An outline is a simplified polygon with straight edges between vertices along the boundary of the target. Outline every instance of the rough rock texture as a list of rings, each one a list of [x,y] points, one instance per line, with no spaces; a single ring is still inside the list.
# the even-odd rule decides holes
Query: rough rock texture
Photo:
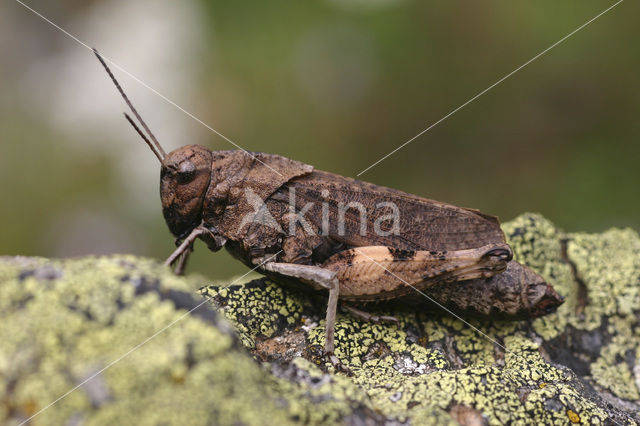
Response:
[[[264,415],[275,423],[291,419],[280,400],[282,396],[264,391],[274,388],[274,379],[247,354],[230,326],[194,292],[194,283],[174,276],[154,261],[126,256],[115,256],[106,258],[86,258],[63,261],[23,258],[3,258],[0,262],[0,374],[4,385],[0,391],[0,424],[17,424],[36,414],[32,424],[72,425],[91,424],[229,424],[233,423],[260,424]],[[72,390],[91,377],[82,388]],[[47,408],[49,404],[61,397],[60,401]]]
[[[206,285],[199,291],[206,297],[204,305],[194,289],[210,283],[202,277],[177,278],[153,261],[124,256],[53,261],[41,259],[9,258],[0,259],[0,374],[5,385],[0,391],[0,423],[20,423],[87,379],[97,376],[32,419],[35,424],[101,424],[105,423],[250,424],[323,423],[370,424],[429,424],[574,423],[635,424],[640,422],[640,238],[633,230],[611,230],[601,234],[564,234],[539,215],[525,214],[503,226],[518,259],[546,277],[567,300],[556,313],[533,321],[511,322],[469,319],[467,324],[434,306],[408,310],[395,306],[366,306],[370,312],[394,315],[400,324],[371,324],[342,313],[338,316],[336,354],[355,373],[353,377],[334,373],[322,356],[324,300],[259,279],[243,284]],[[237,336],[209,305],[217,306],[236,327]]]

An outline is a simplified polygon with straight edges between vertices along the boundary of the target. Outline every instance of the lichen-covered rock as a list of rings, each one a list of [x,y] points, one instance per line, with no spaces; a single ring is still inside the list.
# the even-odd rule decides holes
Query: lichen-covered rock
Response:
[[[400,323],[370,323],[339,313],[336,330],[336,355],[354,372],[353,378],[335,372],[323,357],[325,300],[260,279],[241,284],[229,282],[211,285],[202,277],[178,278],[154,261],[124,256],[51,261],[43,259],[0,258],[0,373],[6,385],[1,390],[0,423],[20,423],[35,414],[35,424],[111,424],[115,423],[238,424],[336,423],[355,424],[512,424],[551,423],[637,424],[640,411],[640,237],[632,230],[614,230],[595,235],[563,233],[539,215],[526,214],[503,226],[518,260],[544,275],[567,300],[556,313],[531,321],[514,322],[457,318],[437,307],[366,306],[365,310],[395,316]],[[235,325],[237,335],[209,305],[213,304]],[[199,286],[204,299],[194,293]]]
[[[535,320],[515,322],[457,318],[435,306],[406,309],[397,306],[367,307],[368,311],[397,317],[400,324],[368,323],[346,314],[338,315],[336,355],[353,371],[351,394],[364,391],[366,405],[386,419],[414,424],[462,423],[466,424],[549,423],[635,424],[640,413],[640,331],[638,327],[640,308],[640,238],[633,230],[613,230],[597,235],[563,233],[540,215],[525,214],[502,226],[517,259],[544,276],[567,301],[555,313]],[[271,362],[277,377],[284,364],[303,376],[333,370],[321,356],[324,337],[324,302],[300,292],[287,289],[263,279],[223,288],[209,286],[201,290],[238,328],[243,342],[258,359]],[[310,400],[300,400],[301,417],[306,418],[317,409]],[[311,389],[308,382],[291,380],[291,372],[283,378],[301,392]],[[329,377],[344,377],[330,373]]]
[[[124,256],[105,258],[87,258],[59,261],[24,258],[1,258],[0,263],[0,374],[4,385],[0,390],[0,424],[18,424],[35,415],[31,424],[59,425],[104,424],[261,424],[266,417],[275,424],[291,419],[280,400],[282,396],[264,391],[273,387],[273,378],[248,355],[229,326],[195,294],[193,283],[175,276],[154,261]]]

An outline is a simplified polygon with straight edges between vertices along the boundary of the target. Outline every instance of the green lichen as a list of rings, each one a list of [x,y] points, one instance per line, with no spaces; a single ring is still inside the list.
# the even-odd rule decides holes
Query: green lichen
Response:
[[[255,336],[270,337],[288,325],[299,323],[303,314],[303,302],[298,295],[288,293],[280,286],[273,286],[266,288],[250,282],[244,285],[230,287],[226,283],[219,287],[215,286],[216,293],[203,293],[224,312],[226,317],[235,323],[244,344],[249,348],[255,348]]]
[[[595,235],[563,233],[541,216],[527,213],[503,226],[517,259],[543,275],[567,299],[557,312],[537,320],[512,322],[487,319],[460,320],[434,308],[407,308],[389,305],[365,309],[398,318],[398,323],[370,323],[339,312],[336,327],[336,354],[353,373],[352,378],[334,371],[323,355],[325,300],[263,279],[227,286],[231,281],[204,286],[200,291],[235,327],[237,335],[210,309],[186,311],[200,303],[193,290],[207,283],[202,277],[177,278],[153,261],[125,256],[54,261],[42,259],[6,259],[0,262],[0,340],[0,373],[8,385],[1,389],[0,419],[9,424],[24,420],[167,325],[174,324],[35,418],[39,424],[56,424],[83,421],[90,424],[134,423],[311,424],[408,422],[414,425],[470,423],[637,424],[640,407],[638,384],[640,349],[640,237],[632,230],[614,230]]]
[[[637,386],[634,380],[631,369],[624,358],[620,356],[630,351],[635,356],[638,348],[633,343],[622,336],[614,336],[611,343],[605,346],[601,349],[600,356],[590,367],[591,374],[597,384],[607,389],[623,399],[637,401],[640,397]]]
[[[585,306],[580,312],[569,317],[570,325],[578,330],[599,334],[599,328],[607,327],[604,332],[603,347],[595,361],[591,363],[590,370],[594,383],[622,399],[637,402],[640,397],[637,386],[632,375],[633,367],[639,363],[640,339],[639,317],[640,311],[640,239],[635,231],[628,229],[623,230],[613,229],[598,235],[593,235],[580,233],[571,235],[568,241],[567,252],[576,269],[576,277],[584,287]]]
[[[573,276],[571,265],[565,261],[564,242],[567,237],[564,233],[556,229],[553,224],[539,214],[524,214],[503,225],[503,229],[508,242],[513,247],[515,259],[527,265],[547,279],[554,287],[558,293],[565,296],[565,303],[559,307],[555,314],[546,316],[533,321],[533,326],[537,334],[547,341],[556,337],[564,331],[572,314],[576,308],[577,299],[566,295],[574,295],[578,293],[578,285]]]
[[[412,340],[405,330],[415,324],[415,314],[395,314],[399,321],[398,326],[362,322],[347,315],[339,315],[336,331],[338,342],[336,353],[354,373],[352,380],[368,397],[368,405],[385,416],[402,422],[410,420],[414,424],[433,424],[435,416],[447,412],[452,406],[465,405],[480,411],[491,425],[510,421],[526,423],[533,421],[551,423],[563,423],[567,421],[566,410],[571,409],[582,414],[591,423],[604,422],[609,416],[603,408],[577,391],[575,376],[546,362],[540,355],[537,344],[520,333],[515,333],[512,323],[504,327],[478,322],[472,324],[505,347],[506,351],[496,357],[496,346],[476,331],[449,317],[422,320],[424,327],[431,329],[430,334],[443,337],[424,346],[417,340]],[[324,340],[324,323],[320,322],[308,335],[309,345],[321,346]],[[303,371],[317,371],[318,367],[308,362],[296,364]],[[265,293],[269,293],[276,284],[265,283]],[[310,405],[303,412],[314,411]],[[521,400],[523,392],[527,394],[526,399]]]
[[[366,392],[372,408],[387,418],[415,423],[428,422],[444,413],[456,418],[454,407],[464,407],[490,424],[539,422],[563,424],[577,420],[586,423],[602,423],[612,419],[619,423],[633,420],[636,410],[623,414],[611,409],[583,385],[582,379],[607,393],[608,400],[620,401],[619,407],[630,408],[625,402],[632,401],[632,408],[638,404],[638,393],[628,365],[620,361],[620,354],[636,353],[640,345],[636,316],[640,306],[634,286],[638,283],[639,264],[631,259],[640,240],[633,231],[618,231],[592,236],[562,233],[540,215],[526,214],[504,225],[504,230],[518,260],[542,274],[567,299],[557,312],[537,320],[520,322],[469,320],[468,324],[441,312],[426,310],[419,313],[387,307],[375,313],[396,316],[398,324],[371,324],[344,314],[338,314],[336,329],[336,354],[354,373],[353,382]],[[283,290],[275,283],[261,280],[252,282],[250,292],[238,287],[220,298],[215,285],[202,289],[202,293],[213,297],[227,309],[237,303],[251,304],[258,315],[253,322],[277,324],[272,313],[277,310],[284,293],[288,312],[304,313],[300,318],[312,318],[279,328],[275,336],[303,328],[307,347],[318,348],[315,354],[299,353],[332,372],[331,367],[317,354],[324,343],[323,301],[312,299],[298,292]],[[591,358],[570,345],[572,339],[595,337],[579,334],[593,323],[626,326],[624,345],[611,338],[617,331],[611,330],[601,338],[611,342],[601,350],[595,347]],[[571,370],[550,362],[558,353],[559,345],[571,361],[569,367],[586,365],[588,374],[578,377]],[[253,347],[255,355],[277,362],[286,362],[288,358]],[[588,287],[603,285],[614,301],[601,301],[590,294],[605,296],[601,290]],[[582,274],[592,266],[579,257],[579,252],[600,266],[594,274]],[[616,271],[612,273],[598,259],[610,262],[612,258],[617,258]],[[274,339],[273,333],[262,336],[253,328],[251,334],[252,340]],[[611,252],[611,238],[619,242],[617,252]],[[587,285],[587,301],[580,299]],[[264,298],[268,294],[278,294],[278,299]]]
[[[579,329],[592,330],[600,326],[604,317],[613,317],[632,319],[640,308],[640,241],[637,232],[630,229],[621,230],[615,229],[596,235],[579,233],[571,235],[568,241],[567,250],[568,256],[575,265],[577,277],[585,286],[587,303],[584,310],[583,315],[573,317],[571,324]]]
[[[0,313],[2,324],[0,331],[0,374],[5,384],[0,391],[0,423],[16,424],[43,410],[34,420],[36,424],[67,424],[81,422],[88,424],[230,424],[236,422],[258,424],[267,419],[273,424],[288,421],[288,413],[273,395],[263,392],[264,387],[273,386],[273,379],[250,358],[222,323],[206,321],[175,307],[171,300],[162,297],[179,294],[190,298],[194,287],[186,280],[175,277],[155,262],[127,256],[105,258],[87,258],[63,261],[47,261],[43,259],[4,260],[0,262]],[[157,290],[139,294],[135,290],[146,283]],[[67,392],[95,374],[95,378],[66,396]],[[61,396],[65,396],[49,408],[47,406]]]

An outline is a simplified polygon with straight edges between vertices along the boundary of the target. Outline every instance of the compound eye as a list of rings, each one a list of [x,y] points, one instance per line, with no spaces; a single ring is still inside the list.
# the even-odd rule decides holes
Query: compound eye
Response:
[[[185,161],[181,163],[177,172],[177,179],[180,184],[185,184],[191,182],[194,178],[196,174],[196,167],[191,161]]]

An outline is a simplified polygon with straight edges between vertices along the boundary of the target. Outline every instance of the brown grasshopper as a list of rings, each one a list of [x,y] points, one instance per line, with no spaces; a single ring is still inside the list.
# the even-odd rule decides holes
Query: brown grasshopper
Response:
[[[309,165],[276,155],[241,151],[211,151],[203,146],[188,145],[166,154],[132,104],[100,55],[94,51],[129,107],[146,132],[141,130],[129,115],[124,115],[161,162],[161,180],[160,191],[164,217],[179,246],[165,263],[171,265],[177,262],[176,272],[182,272],[195,240],[200,239],[214,252],[224,248],[245,264],[278,281],[328,293],[325,351],[336,367],[340,365],[334,355],[334,327],[338,300],[360,303],[405,298],[416,299],[416,290],[433,294],[434,300],[445,303],[459,297],[461,309],[471,308],[482,314],[490,314],[493,310],[508,315],[540,316],[558,306],[563,301],[541,277],[512,260],[513,255],[496,218],[471,209],[462,208],[315,169]],[[347,307],[352,312],[371,317],[352,307]],[[504,299],[495,299],[496,294],[506,295]]]

